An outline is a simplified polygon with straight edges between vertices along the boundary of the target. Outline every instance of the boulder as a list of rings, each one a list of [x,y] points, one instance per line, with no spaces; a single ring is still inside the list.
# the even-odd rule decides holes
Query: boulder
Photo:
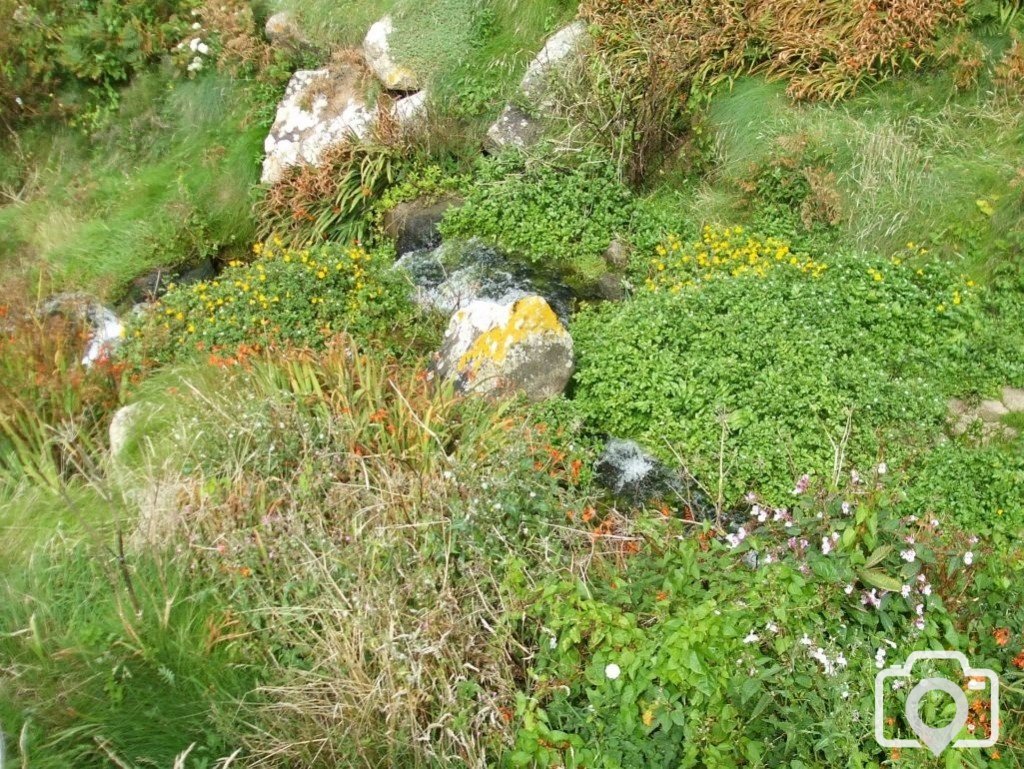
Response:
[[[401,203],[385,213],[383,220],[383,228],[385,233],[396,242],[397,255],[402,256],[413,251],[436,248],[442,243],[438,227],[446,211],[457,201],[453,198],[438,199],[430,197],[423,197]]]
[[[152,301],[166,292],[168,285],[172,284],[181,285],[188,285],[213,278],[216,274],[216,269],[212,260],[208,258],[191,268],[175,267],[159,267],[152,270],[132,281],[128,294],[128,299],[134,304]]]
[[[510,147],[522,149],[534,145],[543,135],[543,120],[555,109],[557,98],[557,82],[571,64],[581,59],[588,39],[587,26],[583,20],[577,20],[552,35],[529,65],[520,85],[522,100],[527,109],[508,104],[487,133],[487,147],[494,150]]]
[[[317,166],[327,150],[347,140],[367,138],[373,127],[376,115],[367,105],[362,95],[362,71],[354,65],[339,65],[331,69],[303,70],[295,72],[278,107],[275,121],[265,142],[266,153],[261,180],[264,184],[275,184],[283,178],[289,168],[301,165]]]
[[[563,392],[573,372],[574,363],[572,338],[543,297],[534,295],[503,304],[488,300],[476,300],[453,315],[436,361],[436,369],[441,376],[454,378],[459,389],[482,394],[498,394],[521,393],[534,402],[557,396]]]
[[[390,16],[386,16],[371,26],[363,42],[363,52],[367,65],[387,90],[400,91],[418,91],[420,86],[416,73],[409,67],[395,60],[391,40],[394,29],[393,22]]]
[[[393,109],[393,116],[398,126],[404,130],[414,129],[425,124],[427,115],[428,91],[424,90],[399,99],[395,103]]]
[[[266,39],[272,46],[286,50],[293,51],[309,45],[308,41],[292,15],[285,10],[272,15],[267,19],[264,30]]]
[[[524,149],[537,143],[543,135],[543,125],[542,121],[529,115],[523,110],[512,105],[507,105],[498,118],[489,128],[487,132],[486,144],[488,149],[495,151],[510,147],[520,149]]]
[[[432,250],[417,250],[406,253],[396,263],[396,268],[405,271],[415,287],[414,300],[425,309],[439,311],[449,315],[481,298],[504,304],[535,294],[543,297],[565,325],[571,313],[572,294],[569,289],[555,278],[536,271],[530,271],[524,265],[514,262],[501,252],[477,240],[465,242],[448,242]]]
[[[113,354],[120,345],[123,334],[123,326],[117,315],[111,310],[104,306],[94,297],[87,294],[74,292],[57,295],[49,299],[42,305],[41,314],[45,316],[59,315],[74,323],[83,325],[87,330],[86,341],[83,351],[82,364],[88,367],[97,361]]]
[[[543,108],[553,107],[553,95],[557,78],[564,74],[566,67],[579,59],[588,39],[587,26],[583,20],[576,20],[550,37],[541,50],[529,65],[520,85],[521,92],[531,103]]]

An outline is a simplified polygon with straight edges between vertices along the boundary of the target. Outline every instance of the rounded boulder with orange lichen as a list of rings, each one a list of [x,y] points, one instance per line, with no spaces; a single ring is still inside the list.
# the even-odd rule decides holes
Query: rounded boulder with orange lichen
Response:
[[[557,396],[564,390],[573,372],[574,362],[572,338],[546,301],[541,296],[526,296],[508,304],[478,299],[453,315],[436,361],[436,369],[442,376],[455,378],[459,387],[466,391],[487,394],[521,393],[535,401]]]

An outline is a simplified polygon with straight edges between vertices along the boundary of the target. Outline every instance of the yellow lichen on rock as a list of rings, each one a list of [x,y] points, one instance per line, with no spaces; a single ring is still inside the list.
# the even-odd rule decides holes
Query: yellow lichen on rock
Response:
[[[517,301],[514,305],[506,323],[491,329],[479,336],[462,356],[459,362],[459,368],[475,370],[486,360],[499,364],[503,363],[511,348],[535,334],[563,334],[564,330],[558,318],[545,300],[538,296],[530,296]]]

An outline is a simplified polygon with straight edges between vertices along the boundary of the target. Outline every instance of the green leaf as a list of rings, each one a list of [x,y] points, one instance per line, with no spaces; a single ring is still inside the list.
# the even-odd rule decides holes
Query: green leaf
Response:
[[[902,582],[894,577],[874,569],[863,569],[858,571],[858,575],[862,582],[872,587],[892,592],[899,592],[902,587]]]

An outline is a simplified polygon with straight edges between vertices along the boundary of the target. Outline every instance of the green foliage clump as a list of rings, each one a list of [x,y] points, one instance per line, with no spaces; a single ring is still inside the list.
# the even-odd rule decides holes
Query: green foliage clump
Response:
[[[131,359],[153,359],[161,362],[191,354],[196,350],[233,353],[239,349],[277,343],[320,349],[337,333],[346,332],[360,339],[400,346],[415,333],[413,309],[407,298],[407,283],[392,269],[389,256],[380,252],[369,252],[357,246],[324,245],[308,249],[288,249],[278,240],[253,246],[257,257],[251,264],[234,261],[216,279],[182,287],[172,287],[151,312],[129,330],[127,356]]]
[[[1013,680],[1022,664],[1018,634],[1023,622],[1018,566],[1011,566],[1019,550],[998,550],[984,557],[1012,573],[982,562],[982,546],[965,532],[903,518],[898,483],[885,486],[875,474],[835,493],[807,487],[787,511],[753,505],[750,518],[724,542],[707,536],[674,536],[671,521],[639,520],[627,532],[617,523],[613,535],[641,544],[628,556],[591,567],[586,583],[552,574],[536,586],[527,612],[535,632],[531,694],[518,697],[519,729],[511,766],[773,766],[877,766],[888,754],[868,736],[878,662],[901,663],[915,650],[938,648],[961,651]],[[906,729],[900,708],[887,728],[895,735]],[[1015,713],[1024,704],[1016,691],[1002,705]],[[598,542],[608,533],[605,523],[597,526]]]
[[[189,11],[196,6],[194,0],[130,0],[123,2],[116,0],[36,0],[24,3],[4,1],[0,6],[0,17],[6,19],[5,31],[0,34],[0,104],[6,113],[18,115],[41,108],[48,109],[47,96],[67,84],[109,87],[126,81],[180,40],[189,24]]]
[[[756,486],[780,495],[787,491],[784,481],[798,471],[830,474],[837,454],[862,463],[884,454],[894,458],[906,456],[908,435],[927,442],[941,432],[948,396],[992,392],[1000,386],[1024,381],[1020,319],[1024,304],[1019,293],[1002,297],[999,313],[992,311],[990,292],[944,265],[914,267],[908,261],[918,250],[888,259],[836,255],[816,260],[810,272],[798,266],[699,280],[691,285],[659,283],[661,256],[652,265],[652,287],[627,303],[597,306],[581,313],[574,327],[578,364],[574,398],[595,429],[616,435],[637,438],[669,456],[677,451],[705,481],[718,477],[721,446],[732,498]]]
[[[617,177],[611,164],[600,162],[563,168],[547,162],[530,161],[514,152],[481,162],[474,184],[467,191],[465,204],[448,212],[441,225],[441,233],[448,238],[478,237],[530,262],[585,276],[592,276],[603,268],[601,256],[615,235],[627,231],[633,208],[633,196]]]

